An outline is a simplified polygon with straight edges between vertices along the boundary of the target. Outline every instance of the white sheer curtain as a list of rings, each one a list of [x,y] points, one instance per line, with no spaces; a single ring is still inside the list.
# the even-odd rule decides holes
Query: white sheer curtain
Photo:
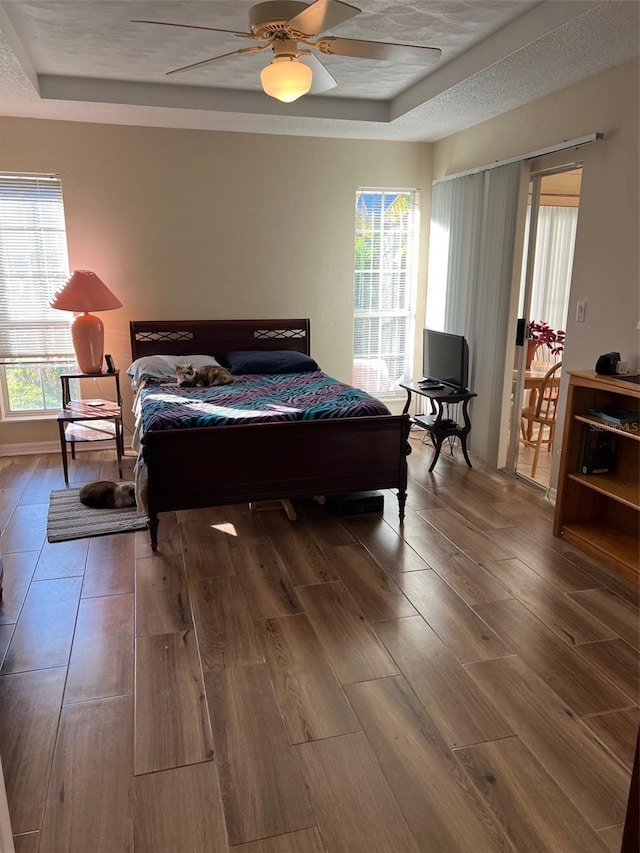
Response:
[[[577,224],[578,208],[547,206],[540,206],[539,210],[530,314],[532,320],[545,321],[554,329],[565,329],[568,310],[569,296],[570,289],[568,285],[571,276]],[[530,213],[530,208],[527,212],[527,226]]]
[[[446,180],[434,183],[432,191],[429,258],[428,267],[427,316],[426,326],[436,330],[465,335],[469,327],[472,302],[467,297],[472,290],[478,259],[480,231],[477,226],[481,219],[484,181],[483,172],[451,180]]]
[[[497,464],[503,393],[515,226],[520,164],[513,163],[473,175],[435,183],[433,188],[426,326],[466,336],[470,349],[469,388],[478,394],[472,405],[472,427],[469,443],[474,453],[491,464]]]

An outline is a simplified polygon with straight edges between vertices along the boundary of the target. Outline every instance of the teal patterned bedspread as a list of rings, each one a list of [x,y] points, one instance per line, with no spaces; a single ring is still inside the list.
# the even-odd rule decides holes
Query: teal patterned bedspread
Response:
[[[332,378],[321,371],[307,373],[264,375],[235,375],[233,384],[208,388],[180,388],[171,380],[148,380],[141,392],[142,433],[154,430],[167,430],[267,422],[309,420],[389,415],[390,411],[384,404],[366,392]]]

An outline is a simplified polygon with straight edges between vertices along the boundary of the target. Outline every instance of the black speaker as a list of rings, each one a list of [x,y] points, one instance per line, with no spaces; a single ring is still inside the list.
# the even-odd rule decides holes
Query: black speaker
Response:
[[[620,359],[620,352],[609,352],[611,353],[604,354],[598,357],[595,368],[595,372],[600,375],[612,375],[616,373],[616,367]]]

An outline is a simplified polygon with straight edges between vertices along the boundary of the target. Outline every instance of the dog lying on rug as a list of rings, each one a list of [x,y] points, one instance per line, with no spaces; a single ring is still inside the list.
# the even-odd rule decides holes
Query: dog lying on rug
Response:
[[[133,482],[96,481],[83,486],[79,493],[79,498],[82,503],[90,508],[103,509],[111,509],[136,506],[135,487]]]

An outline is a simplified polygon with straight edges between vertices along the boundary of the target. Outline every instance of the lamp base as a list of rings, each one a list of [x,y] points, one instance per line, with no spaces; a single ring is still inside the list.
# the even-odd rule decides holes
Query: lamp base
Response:
[[[72,339],[78,365],[81,371],[86,374],[97,374],[102,372],[102,368],[104,344],[104,327],[102,321],[94,315],[86,312],[76,317],[71,326]]]

